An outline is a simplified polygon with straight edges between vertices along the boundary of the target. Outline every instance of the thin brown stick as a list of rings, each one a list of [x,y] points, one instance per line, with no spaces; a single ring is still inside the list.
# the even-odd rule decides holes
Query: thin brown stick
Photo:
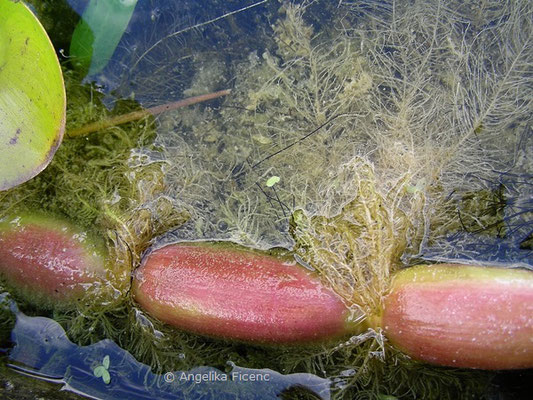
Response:
[[[94,132],[140,119],[149,116],[154,116],[163,112],[180,108],[228,95],[232,91],[229,89],[187,98],[174,102],[161,105],[146,109],[136,111],[88,124],[79,128],[74,129],[67,132],[67,137],[73,137],[84,136]]]

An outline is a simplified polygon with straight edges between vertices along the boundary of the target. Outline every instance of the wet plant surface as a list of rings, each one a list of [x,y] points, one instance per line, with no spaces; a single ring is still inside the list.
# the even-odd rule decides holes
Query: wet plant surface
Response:
[[[130,297],[131,276],[148,250],[178,241],[226,241],[275,254],[285,248],[341,297],[354,322],[363,322],[380,313],[393,273],[411,265],[440,261],[531,268],[532,175],[531,88],[531,6],[527,1],[487,2],[376,2],[372,1],[230,2],[211,1],[207,11],[199,2],[140,1],[111,58],[101,70],[89,76],[65,55],[78,19],[62,27],[55,16],[69,7],[60,0],[33,2],[60,55],[67,91],[67,132],[100,120],[202,94],[231,88],[229,96],[64,140],[47,170],[25,184],[0,194],[0,218],[36,211],[68,220],[105,241],[108,253],[106,286],[93,288],[66,308],[42,307],[6,282],[5,287],[18,306],[17,321],[27,321],[25,336],[45,325],[60,336],[57,346],[76,354],[72,359],[48,358],[48,371],[33,360],[18,358],[19,367],[51,375],[82,393],[119,398],[124,388],[162,398],[177,398],[185,392],[194,398],[223,398],[232,395],[266,398],[412,399],[507,398],[527,394],[528,371],[503,373],[431,366],[410,359],[389,344],[379,328],[327,344],[298,346],[260,346],[199,336],[175,329],[146,314]],[[256,385],[216,388],[208,384],[170,390],[164,383],[165,372],[193,370],[200,367],[227,374],[244,369],[273,371],[278,386],[265,387]],[[23,343],[10,335],[16,323],[12,303],[5,300],[1,316],[3,348]],[[47,358],[47,345],[37,339],[31,345]],[[130,362],[129,372],[118,372],[116,358]],[[70,1],[72,8],[81,14],[87,1]],[[299,379],[288,378],[297,373],[307,374]]]

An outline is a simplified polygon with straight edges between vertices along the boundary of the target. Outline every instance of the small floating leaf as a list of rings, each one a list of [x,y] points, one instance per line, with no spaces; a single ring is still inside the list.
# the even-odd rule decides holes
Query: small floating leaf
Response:
[[[110,364],[110,360],[108,355],[106,355],[103,360],[103,365],[105,369],[108,369]]]
[[[93,373],[95,377],[102,377],[103,373],[107,370],[102,366],[99,366],[95,368]]]
[[[94,368],[93,373],[95,377],[101,377],[103,381],[105,384],[109,384],[111,379],[110,375],[108,371],[109,366],[110,362],[110,359],[108,355],[106,355],[103,360],[102,365],[98,366]]]
[[[266,181],[266,185],[267,187],[271,187],[273,186],[280,181],[280,177],[278,176],[272,176]]]
[[[102,378],[105,384],[109,384],[111,379],[109,372],[107,370],[104,370],[103,374],[102,372]]]
[[[110,375],[106,368],[103,366],[99,366],[95,368],[93,372],[95,377],[99,378],[100,376],[105,384],[109,384],[111,379]]]
[[[29,9],[21,2],[15,2],[8,0],[0,0],[0,167],[0,190],[6,190],[30,179],[43,170],[51,160],[62,139],[65,126],[65,112],[66,100],[62,72],[54,49],[43,27]]]

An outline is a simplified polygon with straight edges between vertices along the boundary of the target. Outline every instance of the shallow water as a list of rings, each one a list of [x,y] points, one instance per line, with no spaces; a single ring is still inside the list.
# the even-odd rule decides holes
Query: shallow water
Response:
[[[70,342],[61,326],[51,319],[40,317],[29,317],[16,310],[17,320],[11,336],[14,345],[9,354],[9,367],[24,374],[62,385],[67,390],[92,398],[119,399],[129,398],[140,399],[194,399],[199,398],[228,399],[237,397],[251,399],[277,398],[288,389],[295,386],[307,389],[325,399],[330,399],[330,381],[310,374],[299,374],[283,375],[268,369],[249,369],[232,365],[228,372],[205,366],[201,366],[187,371],[169,371],[161,376],[151,372],[149,367],[140,363],[110,340],[103,340],[90,346],[80,347]],[[99,367],[107,370],[108,378],[97,372]]]

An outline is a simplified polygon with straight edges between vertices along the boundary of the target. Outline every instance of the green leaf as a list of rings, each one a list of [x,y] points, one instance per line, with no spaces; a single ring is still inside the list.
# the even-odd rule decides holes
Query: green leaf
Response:
[[[43,170],[51,160],[62,139],[65,127],[65,109],[66,103],[63,79],[59,63],[53,47],[44,29],[32,12],[21,2],[14,2],[10,0],[0,0],[0,190],[6,190],[30,179]]]
[[[105,366],[99,366],[95,368],[94,368],[93,372],[94,376],[98,378],[101,377],[103,381],[105,384],[109,384],[111,379],[110,375]]]
[[[272,176],[266,181],[266,185],[267,187],[271,187],[273,186],[280,181],[280,177],[276,176]]]
[[[103,367],[107,370],[109,367],[110,363],[110,359],[108,355],[106,355],[103,360]]]
[[[123,34],[127,27],[133,13],[137,0],[91,0],[84,12],[80,21],[73,32],[70,48],[70,56],[74,57],[74,64],[79,68],[85,71],[90,75],[100,72],[107,64],[111,58]]]
[[[95,377],[102,377],[103,373],[108,371],[102,366],[95,367],[93,373]]]
[[[106,370],[105,369],[102,375],[102,378],[105,384],[109,384],[111,379],[109,372]]]

